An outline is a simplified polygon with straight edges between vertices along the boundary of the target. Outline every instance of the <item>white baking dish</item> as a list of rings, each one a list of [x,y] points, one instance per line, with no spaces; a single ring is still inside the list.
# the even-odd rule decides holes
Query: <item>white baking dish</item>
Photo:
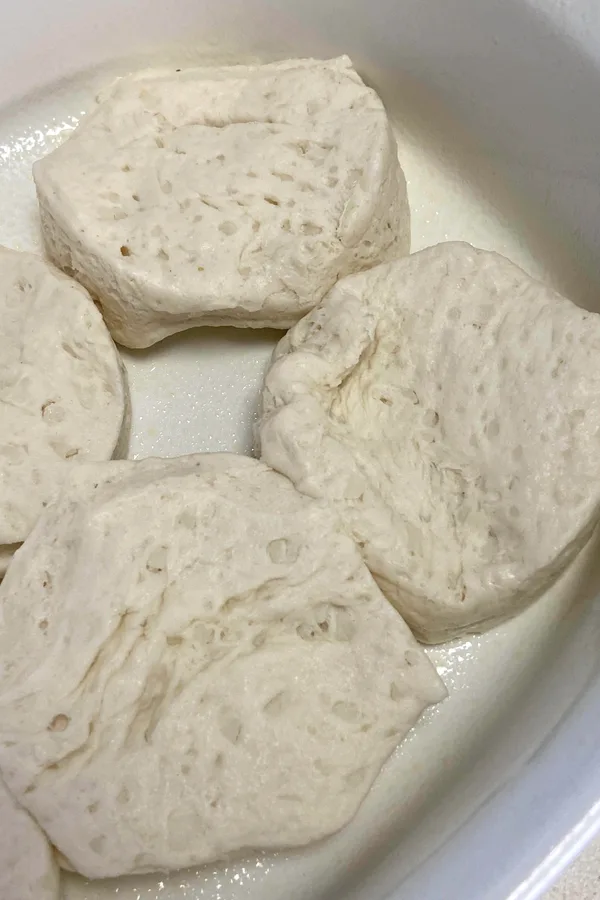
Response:
[[[482,191],[482,202],[455,200],[463,217],[447,236],[478,240],[517,257],[522,246],[573,300],[600,309],[600,106],[600,8],[594,0],[538,0],[289,0],[174,0],[169,4],[155,0],[21,0],[0,9],[0,155],[0,241],[17,247],[36,246],[33,191],[27,173],[31,164],[71,122],[58,114],[87,96],[105,74],[26,102],[20,98],[57,80],[119,58],[154,52],[181,54],[181,44],[194,45],[211,58],[350,54],[358,68],[381,92],[401,132],[405,124],[435,149],[435,163],[420,164],[420,144],[401,146],[419,189],[415,221],[417,243],[446,236],[435,222],[438,204],[454,202],[453,178],[465,178],[472,198]],[[168,880],[146,879],[97,888],[71,882],[67,897],[138,897],[284,900],[350,898],[357,900],[527,900],[538,896],[600,825],[600,652],[600,604],[594,602],[600,577],[593,546],[581,564],[527,617],[491,635],[436,652],[433,657],[449,676],[451,700],[420,727],[388,768],[350,831],[308,853],[257,858]],[[138,455],[212,449],[249,450],[250,425],[261,368],[270,353],[273,336],[246,338],[228,333],[185,337],[158,347],[153,357],[129,353],[137,426],[132,449]],[[54,123],[36,131],[36,117],[54,110]],[[175,409],[183,393],[188,399],[188,419]]]

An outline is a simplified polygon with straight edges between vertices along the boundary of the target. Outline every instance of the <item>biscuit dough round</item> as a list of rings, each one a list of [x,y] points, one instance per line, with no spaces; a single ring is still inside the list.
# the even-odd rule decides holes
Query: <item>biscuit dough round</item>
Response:
[[[36,255],[0,248],[0,578],[4,573],[13,551],[26,537],[66,471],[81,460],[109,460],[117,450],[121,436],[125,437],[128,404],[124,373],[120,357],[100,314],[83,288]]]
[[[326,504],[304,497],[284,478],[256,460],[226,454],[79,467],[70,486],[43,515],[0,586],[0,766],[10,788],[37,819],[72,867],[91,878],[178,868],[214,861],[235,850],[303,845],[333,832],[349,822],[390,752],[427,706],[446,695],[441,680],[399,615],[384,598],[333,511]]]
[[[146,347],[173,333],[198,325],[288,328],[314,306],[339,277],[409,252],[409,215],[405,179],[398,162],[396,146],[381,99],[361,81],[347,57],[331,60],[294,60],[263,65],[145,71],[122,78],[101,95],[97,106],[67,141],[34,167],[46,248],[52,259],[86,286],[99,301],[114,339],[128,347]]]
[[[0,777],[0,899],[5,900],[59,900],[59,869],[52,849],[44,834],[29,814],[16,803]]]
[[[433,642],[484,629],[518,612],[549,585],[587,540],[598,518],[600,495],[600,317],[572,304],[501,256],[457,243],[446,243],[339,282],[322,303],[281,341],[266,380],[261,436],[263,459],[307,494],[332,501],[382,589],[421,640]]]

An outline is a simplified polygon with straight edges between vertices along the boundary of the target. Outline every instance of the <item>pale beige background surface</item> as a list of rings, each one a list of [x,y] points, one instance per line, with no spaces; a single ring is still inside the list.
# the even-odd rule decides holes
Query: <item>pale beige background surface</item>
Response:
[[[597,839],[571,866],[559,882],[548,894],[546,900],[600,900],[600,839]]]

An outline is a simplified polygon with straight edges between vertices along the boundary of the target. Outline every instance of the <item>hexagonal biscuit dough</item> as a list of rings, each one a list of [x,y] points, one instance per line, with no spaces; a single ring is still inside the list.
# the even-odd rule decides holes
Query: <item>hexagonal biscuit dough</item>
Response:
[[[552,582],[587,540],[598,517],[600,494],[600,317],[578,308],[501,256],[450,242],[340,281],[322,303],[281,341],[266,380],[261,438],[263,460],[289,477],[302,492],[331,500],[382,588],[420,639],[434,643],[466,632],[482,630],[522,610]]]
[[[12,790],[40,822],[70,865],[90,878],[197,865],[245,848],[271,848],[301,845],[334,832],[350,820],[390,752],[427,706],[446,694],[440,679],[398,614],[383,597],[331,508],[303,496],[285,479],[256,460],[224,454],[79,467],[69,487],[43,515],[0,586],[0,766]]]
[[[0,578],[5,571],[14,550],[26,537],[66,471],[82,460],[108,460],[116,453],[127,432],[128,395],[120,357],[100,314],[83,288],[36,255],[0,248]]]
[[[128,347],[146,347],[173,333],[198,325],[287,328],[313,307],[338,278],[409,251],[409,217],[405,180],[398,163],[396,146],[381,99],[361,81],[346,57],[327,61],[297,60],[262,65],[146,71],[121,78],[101,96],[99,104],[66,142],[34,167],[46,247],[51,258],[88,288],[99,301],[114,339]]]

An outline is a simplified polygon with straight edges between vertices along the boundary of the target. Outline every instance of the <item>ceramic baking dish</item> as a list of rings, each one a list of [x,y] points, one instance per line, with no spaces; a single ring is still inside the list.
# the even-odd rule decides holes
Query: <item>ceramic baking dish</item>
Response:
[[[414,247],[450,236],[499,249],[554,283],[578,303],[600,310],[600,11],[595,0],[528,2],[524,0],[197,0],[52,0],[21,0],[0,9],[0,242],[23,248],[39,246],[30,164],[65,135],[83,113],[97,85],[132,66],[161,58],[226,60],[348,53],[363,76],[381,92],[394,121],[413,203]],[[595,544],[551,593],[529,613],[499,631],[433,651],[432,657],[449,682],[450,700],[427,718],[390,762],[351,829],[309,852],[254,857],[164,879],[153,877],[93,886],[68,877],[66,898],[142,897],[284,900],[384,900],[533,900],[600,827],[600,605],[596,599],[600,578]],[[134,398],[133,455],[228,449],[251,453],[251,426],[261,374],[275,339],[272,334],[245,336],[223,331],[168,340],[153,351],[126,354]]]

